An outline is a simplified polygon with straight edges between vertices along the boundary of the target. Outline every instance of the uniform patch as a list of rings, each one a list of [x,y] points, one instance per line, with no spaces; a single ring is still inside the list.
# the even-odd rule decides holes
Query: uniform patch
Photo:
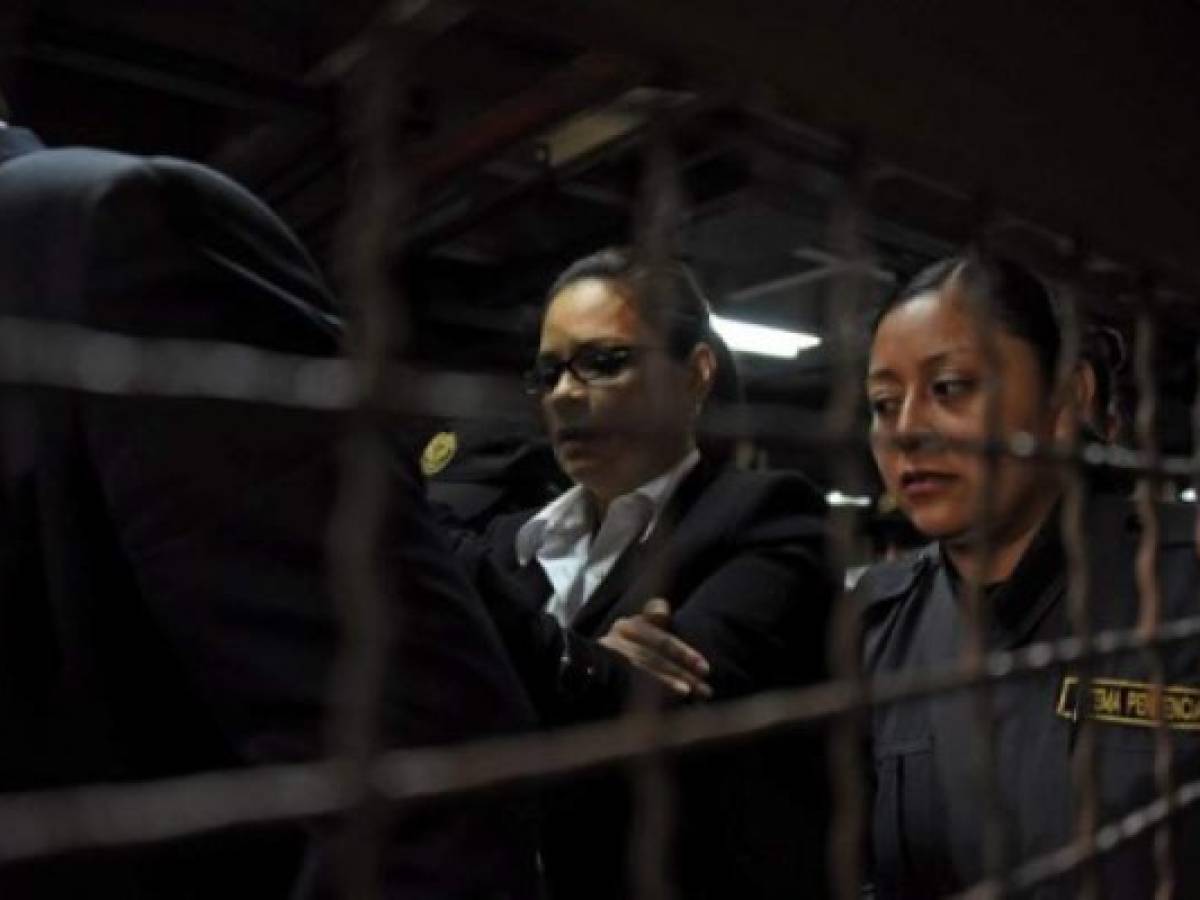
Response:
[[[441,432],[434,435],[423,450],[420,460],[420,466],[423,473],[426,477],[431,477],[442,471],[453,458],[457,450],[457,438],[454,432]]]
[[[1160,720],[1159,710],[1161,705],[1168,727],[1181,730],[1200,731],[1200,688],[1167,685],[1160,687],[1151,683],[1118,679],[1096,678],[1090,680],[1087,697],[1080,698],[1080,679],[1076,676],[1065,676],[1061,686],[1056,711],[1058,715],[1074,721],[1081,714],[1096,721],[1142,727],[1156,727]]]

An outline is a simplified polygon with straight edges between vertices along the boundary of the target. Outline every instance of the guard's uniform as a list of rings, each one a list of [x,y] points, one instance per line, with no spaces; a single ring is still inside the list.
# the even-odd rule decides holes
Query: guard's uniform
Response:
[[[1073,839],[1076,797],[1070,766],[1082,717],[1095,721],[1102,823],[1112,821],[1156,797],[1153,769],[1156,715],[1153,671],[1145,656],[1135,653],[1095,662],[1089,690],[1081,690],[1076,667],[1062,666],[995,686],[992,696],[997,721],[993,744],[1001,805],[1007,817],[1009,860],[1019,862],[1063,846]],[[978,759],[980,731],[970,694],[959,693],[875,709],[871,727],[873,787],[873,887],[876,898],[933,898],[966,888],[982,877],[982,808],[972,760]],[[864,665],[869,675],[947,667],[957,661],[966,627],[955,574],[935,544],[901,560],[872,567],[856,589],[864,604]],[[1056,516],[1045,527],[1008,581],[987,590],[993,607],[988,649],[1005,650],[1071,635],[1066,598],[1067,570]],[[1126,629],[1137,623],[1138,605],[1134,564],[1141,528],[1130,502],[1111,497],[1093,499],[1084,519],[1093,630]],[[1165,712],[1174,753],[1176,783],[1200,777],[1200,640],[1164,649]],[[1194,530],[1195,507],[1160,507],[1159,568],[1164,622],[1200,614]],[[1146,837],[1112,852],[1101,863],[1101,889],[1112,900],[1152,897],[1156,880],[1151,841]],[[1200,897],[1200,813],[1179,819],[1173,829],[1176,898]],[[1039,898],[1074,897],[1075,881],[1064,877],[1025,896]]]

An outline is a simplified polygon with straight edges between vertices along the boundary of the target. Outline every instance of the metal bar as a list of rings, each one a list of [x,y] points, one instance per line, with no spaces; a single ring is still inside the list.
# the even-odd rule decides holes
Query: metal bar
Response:
[[[1089,648],[1093,629],[1091,610],[1087,543],[1083,532],[1085,508],[1087,501],[1086,469],[1077,465],[1066,467],[1060,527],[1066,565],[1066,599],[1068,619],[1074,634]],[[1072,782],[1079,799],[1075,825],[1076,841],[1086,849],[1091,849],[1100,819],[1095,723],[1089,715],[1074,724],[1071,760]],[[1060,320],[1063,325],[1063,338],[1056,378],[1055,402],[1073,404],[1073,381],[1080,363],[1081,333],[1075,284],[1070,282],[1063,292],[1064,306]],[[1078,895],[1079,900],[1095,900],[1099,895],[1099,879],[1095,856],[1090,856],[1085,865]],[[1091,665],[1084,663],[1076,668],[1080,683],[1080,696],[1090,696]],[[1068,443],[1074,449],[1079,441],[1080,420],[1092,410],[1077,410]],[[1082,268],[1084,253],[1076,251],[1073,259],[1076,272]]]
[[[27,45],[17,48],[16,55],[22,58],[157,91],[223,108],[302,120],[324,120],[328,113],[324,92],[317,89],[259,72],[252,72],[224,63],[196,56],[180,48],[159,45],[127,36],[82,28],[67,22],[42,18],[33,20]]]
[[[1143,652],[1147,646],[1170,646],[1200,639],[1199,615],[1163,624],[1150,636],[1138,629],[1097,632],[1088,649],[1078,637],[1028,645],[1020,649],[989,654],[981,671],[959,666],[873,678],[863,683],[843,680],[663,713],[661,727],[648,739],[642,718],[635,716],[518,737],[498,738],[444,747],[387,751],[376,757],[369,778],[378,795],[393,802],[431,801],[474,791],[591,769],[666,751],[673,753],[747,738],[804,723],[816,723],[875,705],[914,700],[968,689],[988,680],[1015,678],[1064,665]],[[80,849],[150,842],[231,827],[286,821],[344,810],[354,799],[334,761],[206,773],[131,785],[95,786],[55,791],[0,795],[0,865]],[[168,816],[181,802],[190,812]]]
[[[858,415],[862,378],[859,352],[861,315],[870,296],[870,277],[874,270],[863,238],[872,177],[865,155],[860,150],[850,153],[841,194],[831,214],[830,239],[840,262],[820,268],[821,274],[834,276],[827,295],[830,309],[827,321],[835,322],[835,381],[826,413],[826,433],[847,439],[859,426]],[[835,719],[829,745],[834,804],[830,821],[829,842],[831,885],[838,900],[856,900],[860,894],[864,867],[861,850],[866,818],[865,767],[873,761],[863,758],[862,742],[869,725],[869,714],[856,710]],[[829,644],[832,676],[861,685],[863,678],[860,654],[861,626],[858,602],[840,585],[830,621]],[[835,573],[845,572],[862,556],[855,510],[850,507],[830,507],[828,525],[831,550],[829,564]],[[842,454],[835,468],[839,485],[856,485],[861,482],[857,454]]]
[[[966,625],[960,649],[964,666],[970,671],[982,671],[987,653],[993,612],[985,589],[996,554],[996,532],[994,522],[998,508],[997,482],[1004,456],[985,451],[982,489],[974,519],[978,547],[973,550],[974,559],[971,571],[959,573],[964,591],[960,599]],[[1002,877],[1009,864],[1007,824],[1000,801],[1001,792],[996,752],[999,724],[996,717],[992,682],[982,680],[971,692],[971,703],[976,725],[972,758],[975,785],[982,802],[981,825],[982,870],[990,877]],[[1003,393],[1002,366],[999,349],[995,338],[997,319],[990,300],[968,291],[961,291],[974,327],[982,337],[982,354],[987,375],[984,381],[984,432],[989,443],[1001,438]],[[987,227],[992,215],[990,205],[983,198],[976,203],[977,226],[972,253],[987,251]]]
[[[345,412],[356,408],[362,375],[352,362],[274,352],[249,345],[209,341],[144,338],[41,320],[0,316],[0,386],[57,388],[91,393],[215,400],[270,405],[323,412]],[[438,414],[491,419],[528,419],[528,402],[513,379],[451,371],[435,372],[392,362],[381,375],[391,387],[380,400],[383,409],[404,414]],[[1194,456],[1155,456],[1116,445],[1087,443],[1075,449],[1037,442],[1025,434],[999,441],[940,438],[938,446],[965,452],[1001,454],[1020,459],[1090,467],[1103,466],[1133,474],[1155,472],[1166,478],[1190,479],[1200,474],[1200,461]],[[798,428],[796,422],[816,424],[786,405],[762,403],[748,405],[759,433],[769,438],[788,439],[797,447],[823,448],[831,452],[867,446],[867,437],[836,438],[815,427]]]
[[[1152,633],[1162,619],[1162,600],[1158,574],[1158,551],[1159,527],[1157,506],[1162,478],[1153,470],[1139,477],[1136,494],[1136,504],[1141,527],[1135,569],[1138,598],[1138,629],[1145,634]],[[1138,316],[1134,355],[1135,376],[1138,392],[1136,427],[1139,449],[1153,461],[1157,455],[1157,401],[1154,365],[1157,324],[1152,291],[1145,290],[1146,299]],[[1148,644],[1143,654],[1160,701],[1157,706],[1159,719],[1155,737],[1153,774],[1155,785],[1164,801],[1169,803],[1172,781],[1172,750],[1169,729],[1162,702],[1165,674],[1164,662],[1159,648]],[[1174,895],[1174,884],[1170,827],[1164,822],[1154,829],[1154,857],[1156,882],[1155,900],[1170,900]]]
[[[500,103],[459,132],[418,150],[410,165],[413,182],[428,190],[468,167],[497,155],[519,141],[591,104],[609,98],[638,83],[646,73],[641,66],[621,57],[590,52],[574,60],[569,66],[552,74],[536,87]]]
[[[1194,780],[1183,784],[1164,797],[1160,797],[1116,820],[1099,828],[1092,839],[1085,842],[1078,841],[1024,863],[1016,869],[1003,881],[983,882],[956,896],[953,900],[984,900],[998,896],[1019,895],[1039,885],[1095,862],[1103,855],[1140,836],[1148,830],[1167,827],[1172,816],[1200,801],[1200,780]]]
[[[652,124],[645,150],[645,162],[634,235],[637,254],[650,271],[650,280],[639,288],[646,293],[641,302],[654,306],[663,306],[670,288],[667,274],[676,255],[681,204],[678,161],[672,145],[673,125],[665,117]],[[668,762],[661,753],[652,753],[634,762],[631,768],[634,788],[634,823],[630,830],[629,863],[633,896],[638,900],[674,900],[678,892],[670,866],[676,818],[676,798],[670,781]],[[631,720],[642,720],[646,740],[658,739],[662,728],[662,704],[659,690],[650,679],[638,679],[626,714]],[[661,558],[651,561],[650,566],[662,565]],[[643,423],[654,429],[659,423]]]
[[[351,108],[355,110],[354,133],[362,172],[341,232],[341,256],[356,314],[348,341],[359,375],[359,406],[346,439],[329,536],[329,571],[342,627],[342,642],[334,671],[330,738],[351,802],[340,828],[336,859],[342,895],[349,900],[368,900],[381,895],[383,822],[371,778],[371,763],[379,749],[380,708],[392,629],[405,627],[398,619],[404,600],[390,606],[384,595],[384,574],[380,569],[382,528],[388,505],[397,499],[388,496],[390,453],[382,433],[387,362],[407,337],[392,272],[395,230],[402,226],[408,193],[395,144],[394,118],[402,82],[398,60],[404,57],[403,27],[398,25],[373,31],[371,48],[351,88]],[[405,583],[402,575],[386,579],[395,588]]]

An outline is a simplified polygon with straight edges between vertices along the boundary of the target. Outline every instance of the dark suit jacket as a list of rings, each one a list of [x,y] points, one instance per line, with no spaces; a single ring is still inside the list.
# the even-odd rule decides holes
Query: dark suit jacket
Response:
[[[324,565],[342,420],[245,404],[141,399],[6,388],[0,396],[0,724],[0,791],[135,780],[255,763],[311,758],[323,752],[324,718],[338,630]],[[0,312],[141,335],[234,341],[292,353],[329,355],[339,339],[315,267],[284,225],[248,193],[210,170],[173,159],[142,159],[96,150],[39,150],[29,132],[0,129]],[[422,745],[511,731],[531,724],[533,715],[485,612],[430,521],[413,459],[392,468],[379,552],[389,612],[388,659],[379,719],[386,745]],[[308,887],[320,894],[329,883],[318,831],[295,826],[207,836],[121,852],[81,855],[44,865],[0,868],[0,897],[286,897],[293,891],[306,852]],[[532,891],[532,827],[520,806],[493,801],[405,817],[385,852],[388,897],[527,897]]]
[[[569,632],[541,611],[552,590],[536,560],[521,568],[515,554],[515,534],[531,513],[504,517],[493,524],[485,543],[461,548],[545,723],[554,725],[620,714],[630,694],[633,669],[596,642],[619,617],[633,615],[651,598],[662,595],[674,606],[674,631],[708,658],[717,700],[825,679],[826,626],[833,583],[823,563],[823,502],[805,479],[791,474],[748,473],[701,464],[682,482],[648,541],[627,550],[578,614]],[[820,736],[791,734],[740,747],[688,756],[676,770],[680,800],[673,872],[685,898],[823,896],[825,872],[826,773]],[[627,791],[609,776],[582,780],[549,792],[543,856],[555,898],[628,897],[625,879],[630,823]]]

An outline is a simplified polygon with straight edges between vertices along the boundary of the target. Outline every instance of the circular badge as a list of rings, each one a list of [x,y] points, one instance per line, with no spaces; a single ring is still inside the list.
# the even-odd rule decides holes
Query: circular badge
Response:
[[[431,477],[442,471],[454,457],[457,449],[457,439],[454,432],[440,432],[432,437],[424,449],[420,459],[421,470],[426,477]]]

